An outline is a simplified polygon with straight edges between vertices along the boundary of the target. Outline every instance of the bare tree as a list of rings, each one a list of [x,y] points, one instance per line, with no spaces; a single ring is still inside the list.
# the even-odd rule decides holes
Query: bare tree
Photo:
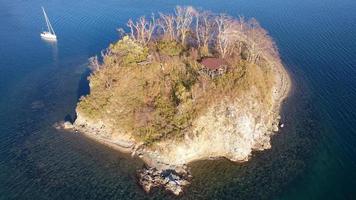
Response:
[[[150,20],[147,20],[144,16],[139,18],[139,20],[135,22],[134,21],[130,19],[127,24],[127,25],[130,29],[130,34],[131,38],[143,44],[147,44],[151,39],[156,26],[155,19],[153,15],[152,16]]]
[[[228,55],[230,55],[234,47],[234,42],[235,38],[233,26],[233,22],[231,18],[225,15],[219,15],[215,17],[216,28],[217,30],[216,37],[216,45],[215,47],[222,57],[223,58],[224,58]]]
[[[101,65],[99,64],[98,57],[96,56],[92,57],[91,57],[88,59],[89,63],[89,67],[92,71],[96,71],[100,69]]]
[[[176,36],[175,19],[175,16],[167,14],[159,13],[160,18],[157,20],[157,24],[163,31],[163,35],[164,39],[172,40],[176,40],[177,39]]]
[[[147,19],[143,16],[136,21],[130,19],[127,24],[130,29],[129,37],[145,45],[151,41],[154,34],[159,37],[167,40],[180,42],[184,46],[195,44],[198,46],[200,53],[209,54],[209,49],[213,48],[220,53],[222,58],[233,55],[241,56],[244,50],[246,50],[247,60],[252,63],[257,63],[263,59],[267,60],[266,56],[273,58],[277,58],[278,54],[274,44],[268,34],[259,24],[254,18],[247,21],[242,17],[235,19],[223,14],[219,15],[214,15],[209,12],[199,12],[192,7],[183,7],[177,6],[175,10],[174,14],[165,14],[159,13],[159,17],[156,21],[154,17]],[[188,44],[188,37],[192,33],[192,43]],[[157,27],[160,31],[155,31]]]
[[[118,28],[117,30],[120,38],[124,37],[126,34],[125,30],[122,28]]]
[[[247,46],[249,54],[248,57],[248,61],[252,63],[256,63],[260,61],[260,59],[267,56],[271,58],[276,56],[276,51],[277,53],[275,46],[270,37],[267,33],[260,25],[255,19],[252,19],[247,22],[247,27],[248,27],[246,32],[247,38]]]
[[[214,22],[212,19],[213,15],[211,13],[207,12],[203,12],[199,13],[197,12],[196,16],[195,25],[195,33],[198,46],[201,49],[206,49],[208,52],[209,48],[209,44],[212,40],[214,33]]]
[[[234,43],[234,53],[237,55],[241,55],[243,47],[246,45],[247,41],[246,30],[246,26],[245,22],[244,17],[239,16],[239,18],[234,20],[233,19],[232,25],[231,23],[232,29],[231,34],[233,35]]]
[[[184,45],[186,44],[186,40],[187,36],[191,29],[191,27],[193,20],[193,16],[195,15],[196,11],[193,7],[183,7],[177,6],[175,10],[175,16],[176,14],[175,21],[176,27],[175,27],[178,34],[178,38],[179,38],[181,43]]]

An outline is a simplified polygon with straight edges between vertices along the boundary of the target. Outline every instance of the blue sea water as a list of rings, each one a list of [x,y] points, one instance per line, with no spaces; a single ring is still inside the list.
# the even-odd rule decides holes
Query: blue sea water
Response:
[[[150,194],[145,194],[137,183],[135,178],[136,170],[142,167],[142,162],[127,155],[116,152],[79,135],[57,131],[51,126],[69,115],[73,116],[76,103],[79,97],[87,92],[87,58],[96,55],[119,37],[116,28],[123,27],[128,19],[157,12],[171,12],[176,5],[189,5],[219,13],[223,12],[235,16],[255,17],[276,41],[282,60],[293,78],[293,93],[283,107],[283,121],[287,126],[273,138],[272,149],[255,153],[249,162],[238,164],[224,160],[200,161],[190,165],[194,177],[190,186],[180,198],[185,199],[349,199],[356,199],[356,13],[356,0],[275,0],[265,1],[259,0],[219,1],[209,0],[183,1],[161,0],[146,1],[140,0],[81,0],[75,1],[45,0],[0,0],[0,199],[176,199],[159,188]],[[45,7],[58,37],[57,44],[44,41],[38,36],[45,26],[40,6]]]

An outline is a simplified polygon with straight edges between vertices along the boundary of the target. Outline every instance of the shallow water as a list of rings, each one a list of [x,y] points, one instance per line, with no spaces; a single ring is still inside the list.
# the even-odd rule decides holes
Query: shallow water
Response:
[[[59,0],[47,1],[0,0],[0,180],[0,199],[165,199],[174,197],[158,189],[147,196],[136,183],[135,172],[144,164],[140,161],[116,152],[79,135],[54,131],[51,125],[69,115],[73,116],[76,102],[80,95],[86,92],[87,58],[97,54],[118,38],[116,28],[125,26],[125,22],[129,19],[159,11],[171,11],[175,5],[191,5],[236,16],[240,14],[249,17],[255,17],[276,41],[283,61],[294,78],[295,91],[285,105],[283,119],[286,125],[282,132],[274,137],[271,150],[255,153],[250,162],[235,165],[225,160],[201,161],[190,165],[194,177],[192,184],[181,198],[191,199],[352,199],[356,194],[356,129],[356,56],[356,2],[352,0],[312,0],[281,0],[261,1],[253,0],[231,1],[167,1],[89,0],[64,2]],[[39,34],[45,25],[40,8],[41,4],[45,7],[59,40],[56,45],[41,40]]]

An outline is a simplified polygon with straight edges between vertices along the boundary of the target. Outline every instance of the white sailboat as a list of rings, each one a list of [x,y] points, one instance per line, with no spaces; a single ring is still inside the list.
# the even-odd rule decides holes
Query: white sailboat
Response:
[[[57,39],[57,37],[50,22],[48,17],[43,7],[42,8],[43,12],[46,22],[46,26],[47,24],[48,31],[44,31],[40,34],[42,38],[47,40],[56,41]]]

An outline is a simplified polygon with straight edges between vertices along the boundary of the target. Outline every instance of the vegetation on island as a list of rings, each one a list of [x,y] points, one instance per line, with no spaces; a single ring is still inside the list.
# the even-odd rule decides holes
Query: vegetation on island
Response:
[[[245,20],[242,16],[236,19],[224,14],[215,14],[205,11],[200,11],[190,7],[176,7],[173,14],[160,13],[150,18],[140,17],[137,21],[129,20],[127,24],[129,31],[123,35],[122,39],[111,45],[102,55],[102,60],[95,57],[90,59],[93,71],[89,78],[90,84],[90,94],[81,98],[78,104],[78,112],[93,120],[102,120],[110,124],[112,128],[130,133],[138,140],[148,145],[160,140],[170,138],[179,138],[190,131],[192,121],[212,105],[225,99],[234,99],[252,87],[256,88],[260,94],[257,98],[266,103],[270,103],[270,95],[273,78],[271,67],[275,62],[279,62],[278,55],[273,42],[266,32],[255,19]],[[201,72],[200,60],[205,57],[212,57],[224,59],[228,64],[228,71],[223,75],[212,78]]]

